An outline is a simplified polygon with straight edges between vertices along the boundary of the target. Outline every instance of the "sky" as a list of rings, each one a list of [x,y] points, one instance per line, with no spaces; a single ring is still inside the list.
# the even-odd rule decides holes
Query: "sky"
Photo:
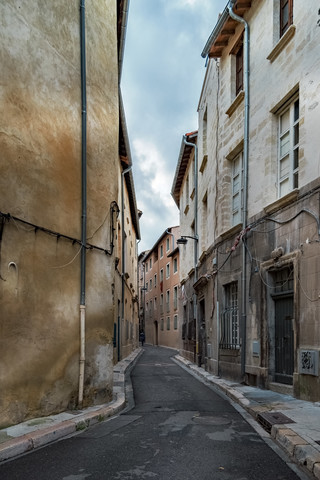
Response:
[[[140,222],[141,241],[139,245],[139,253],[152,248],[158,239],[168,227],[179,225],[179,211],[170,194],[180,150],[183,135],[198,129],[198,117],[197,108],[206,69],[206,60],[201,57],[201,53],[217,21],[219,15],[227,4],[227,0],[130,0],[121,85],[133,166],[133,172],[137,206],[143,213]]]

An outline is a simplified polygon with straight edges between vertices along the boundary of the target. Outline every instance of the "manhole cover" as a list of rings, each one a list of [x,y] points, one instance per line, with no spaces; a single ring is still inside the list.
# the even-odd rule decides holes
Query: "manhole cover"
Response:
[[[226,418],[213,416],[196,416],[192,418],[193,422],[197,424],[210,425],[227,425],[232,423],[232,421]]]
[[[271,433],[272,426],[276,424],[286,424],[295,423],[295,422],[285,415],[280,412],[264,412],[266,413],[262,413],[258,414],[258,421],[262,426],[268,433]]]

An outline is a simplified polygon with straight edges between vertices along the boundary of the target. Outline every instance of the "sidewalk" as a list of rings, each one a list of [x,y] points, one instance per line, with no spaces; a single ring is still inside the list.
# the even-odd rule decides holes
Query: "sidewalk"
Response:
[[[50,443],[100,422],[116,414],[126,407],[125,388],[125,374],[128,367],[132,365],[143,350],[139,348],[123,360],[114,366],[114,374],[113,401],[107,404],[91,407],[81,411],[64,412],[59,414],[26,421],[20,424],[9,427],[4,429],[0,429],[0,462],[10,459],[14,457]]]
[[[251,387],[226,380],[211,374],[182,357],[178,355],[174,358],[191,371],[195,375],[203,379],[216,387],[246,410],[259,423],[296,463],[304,467],[315,479],[320,479],[320,402],[315,403],[299,400],[287,395],[268,390],[263,390],[255,387]]]

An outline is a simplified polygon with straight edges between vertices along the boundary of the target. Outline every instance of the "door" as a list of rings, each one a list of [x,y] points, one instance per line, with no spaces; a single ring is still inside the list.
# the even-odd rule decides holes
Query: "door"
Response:
[[[275,381],[281,383],[293,385],[294,358],[294,350],[293,319],[293,295],[289,296],[274,298],[275,304]]]
[[[155,321],[154,324],[154,345],[157,346],[158,346],[158,321]]]

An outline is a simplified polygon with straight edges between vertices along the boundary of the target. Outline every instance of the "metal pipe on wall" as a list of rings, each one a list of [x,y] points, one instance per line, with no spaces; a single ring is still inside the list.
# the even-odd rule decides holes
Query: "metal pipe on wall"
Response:
[[[120,347],[121,338],[120,321],[124,319],[124,306],[125,298],[124,300],[125,284],[125,225],[124,220],[125,222],[124,215],[124,175],[132,170],[132,166],[131,166],[121,172],[121,217],[122,239],[122,265],[121,276],[122,280],[121,299],[121,319],[118,319],[118,350],[117,348],[118,356],[118,361],[122,360],[121,359],[121,345]]]
[[[198,149],[196,143],[188,142],[185,134],[183,137],[184,144],[190,146],[194,148],[194,185],[195,189],[194,204],[194,268],[195,272],[194,277],[194,283],[196,283],[198,279],[198,270],[197,266],[198,260]],[[198,314],[197,295],[198,294],[194,293],[194,317],[196,321],[196,353],[197,363],[199,363],[199,335]]]
[[[80,45],[81,67],[81,168],[82,172],[81,191],[82,206],[81,229],[81,265],[80,304],[80,349],[79,372],[79,384],[78,403],[81,408],[83,401],[84,379],[85,357],[85,334],[86,292],[86,239],[87,235],[86,231],[87,227],[86,223],[87,217],[87,127],[86,94],[86,55],[85,32],[85,0],[80,0]]]
[[[245,229],[247,225],[248,209],[247,205],[248,189],[248,168],[249,146],[249,93],[250,95],[249,86],[249,25],[244,19],[233,12],[233,7],[235,3],[235,0],[230,0],[228,7],[229,15],[238,22],[243,24],[245,28],[244,33],[244,85],[245,101],[244,124],[244,140],[243,163],[243,196],[242,219],[242,225]],[[242,247],[242,262],[241,285],[241,306],[242,310],[241,319],[241,336],[242,340],[241,351],[241,375],[245,376],[246,344],[246,326],[247,314],[246,299],[247,295],[246,280],[246,249],[244,241]]]

